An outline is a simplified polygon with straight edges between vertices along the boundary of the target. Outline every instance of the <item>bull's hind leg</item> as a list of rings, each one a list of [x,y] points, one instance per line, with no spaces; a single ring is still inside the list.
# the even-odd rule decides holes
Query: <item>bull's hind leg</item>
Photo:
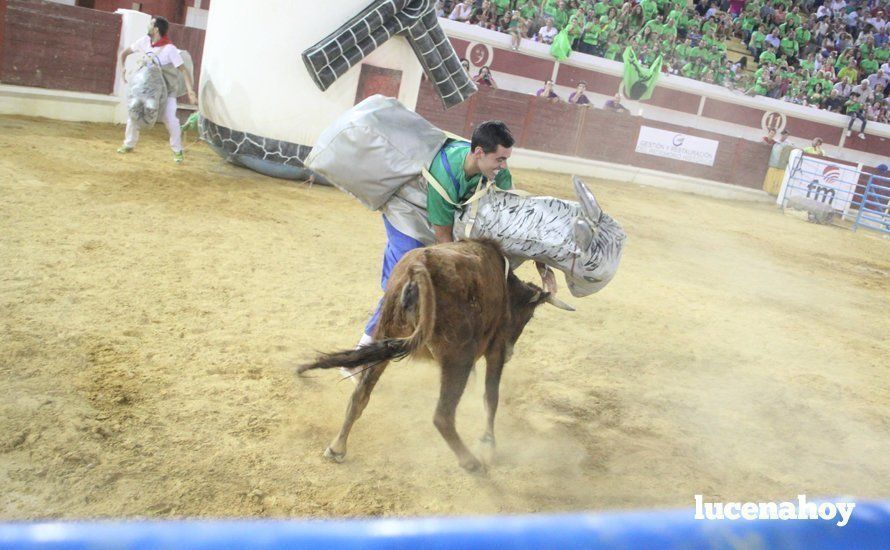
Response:
[[[388,361],[369,367],[360,375],[360,379],[351,396],[344,422],[339,433],[332,443],[325,449],[324,456],[329,459],[341,463],[345,457],[347,446],[347,438],[354,423],[359,419],[369,400],[371,392],[388,364]]]
[[[467,448],[456,431],[455,424],[456,409],[463,393],[473,364],[472,356],[468,359],[464,358],[457,360],[441,360],[442,366],[440,396],[434,418],[434,424],[451,449],[458,457],[460,466],[469,471],[481,470],[482,464]]]
[[[494,423],[499,401],[499,388],[505,357],[503,348],[490,351],[486,354],[486,367],[485,390],[484,401],[487,419],[486,430],[480,441],[484,444],[484,457],[487,462],[491,461],[494,455],[495,446]]]

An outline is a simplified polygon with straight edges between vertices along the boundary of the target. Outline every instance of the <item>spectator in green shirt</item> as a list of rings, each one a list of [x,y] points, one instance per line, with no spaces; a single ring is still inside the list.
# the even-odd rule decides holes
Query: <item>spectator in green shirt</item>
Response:
[[[859,72],[857,67],[857,63],[855,59],[850,59],[848,65],[842,69],[837,73],[837,78],[840,79],[848,78],[851,82],[859,80]]]
[[[861,139],[866,139],[866,136],[864,132],[866,127],[866,115],[863,103],[861,103],[858,97],[854,97],[851,94],[851,99],[848,100],[845,105],[845,113],[850,116],[848,127],[846,131],[846,136],[850,136],[854,124],[856,120],[861,120],[861,128],[858,137]]]
[[[643,11],[644,21],[648,21],[654,18],[658,11],[658,6],[654,0],[641,0],[639,3]]]
[[[793,63],[797,60],[799,49],[798,43],[793,39],[790,33],[781,39],[780,46],[783,55],[785,56],[789,63]]]
[[[678,43],[674,50],[676,58],[683,64],[689,62],[692,58],[691,52],[693,48],[690,38],[686,38],[682,43]]]
[[[694,58],[693,60],[687,63],[681,68],[680,73],[683,76],[688,78],[697,79],[701,73],[703,68],[702,61],[698,58]]]
[[[759,64],[770,63],[776,64],[777,60],[774,48],[772,46],[768,46],[767,50],[763,51],[758,58]]]
[[[760,55],[764,51],[765,39],[767,34],[765,25],[760,25],[757,30],[753,32],[748,43],[748,48],[754,57],[759,59]]]

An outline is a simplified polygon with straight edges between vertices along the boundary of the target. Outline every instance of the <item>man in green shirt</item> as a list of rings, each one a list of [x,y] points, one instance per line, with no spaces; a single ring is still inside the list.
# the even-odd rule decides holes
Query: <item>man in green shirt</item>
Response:
[[[427,193],[427,210],[428,220],[434,231],[436,244],[452,242],[454,217],[461,205],[471,197],[479,187],[492,180],[496,186],[502,189],[512,189],[512,179],[506,163],[511,156],[514,139],[506,125],[499,121],[488,121],[480,124],[473,133],[471,142],[453,141],[446,143],[432,161],[428,169],[438,186],[430,184]],[[382,270],[381,285],[385,291],[392,269],[408,251],[425,246],[422,242],[400,232],[383,216],[387,239]],[[358,346],[366,345],[373,341],[373,335],[380,316],[381,300],[367,325]],[[556,278],[549,272],[553,285]]]

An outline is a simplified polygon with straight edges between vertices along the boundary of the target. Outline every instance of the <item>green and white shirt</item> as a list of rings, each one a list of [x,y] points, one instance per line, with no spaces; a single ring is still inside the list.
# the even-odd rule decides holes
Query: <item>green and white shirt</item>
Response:
[[[478,174],[468,179],[464,170],[464,164],[470,151],[469,143],[462,141],[453,141],[447,143],[431,163],[429,169],[430,173],[448,194],[451,201],[455,203],[462,203],[473,195],[483,176]],[[456,207],[445,200],[435,188],[429,187],[427,195],[427,202],[428,218],[431,224],[443,226],[453,225]],[[512,189],[512,179],[509,170],[504,169],[499,171],[495,179],[495,185],[501,189]],[[442,159],[442,150],[447,160],[448,169]],[[451,175],[455,176],[453,181]]]

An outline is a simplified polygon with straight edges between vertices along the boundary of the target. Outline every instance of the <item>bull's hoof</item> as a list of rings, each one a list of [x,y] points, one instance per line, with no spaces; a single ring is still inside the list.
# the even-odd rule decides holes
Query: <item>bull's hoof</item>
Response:
[[[485,467],[483,463],[479,461],[476,457],[472,456],[459,462],[461,467],[468,472],[473,473],[482,473],[485,471]]]
[[[345,459],[346,452],[338,453],[334,451],[328,446],[324,452],[324,457],[333,462],[342,463]]]

